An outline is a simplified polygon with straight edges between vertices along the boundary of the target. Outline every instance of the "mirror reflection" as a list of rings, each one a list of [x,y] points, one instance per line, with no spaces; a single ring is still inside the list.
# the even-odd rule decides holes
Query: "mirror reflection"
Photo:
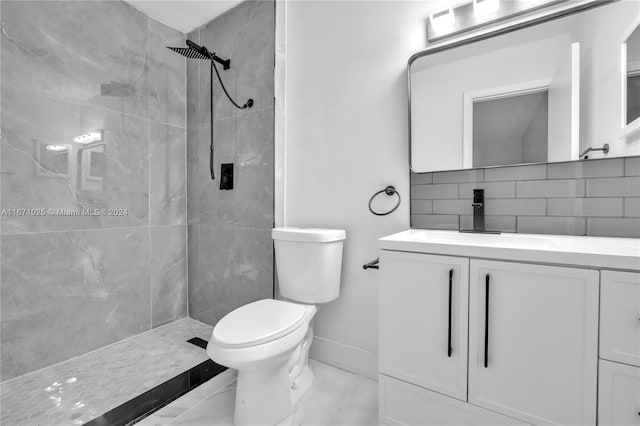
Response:
[[[69,176],[69,161],[71,145],[65,144],[55,144],[43,142],[38,142],[37,147],[37,152],[38,160],[36,166],[36,172],[38,176],[61,177]]]
[[[626,42],[626,102],[626,120],[625,124],[630,124],[640,117],[640,25],[633,32]]]
[[[636,49],[636,53],[627,57],[631,59],[640,57],[640,44],[635,48],[638,30],[630,38],[628,30],[640,22],[640,2],[614,2],[506,34],[432,53],[428,49],[414,58],[409,67],[411,105],[411,164],[413,172],[421,172],[544,162],[578,160],[580,153],[591,147],[589,157],[640,155],[640,140],[638,134],[620,134],[621,106],[620,73],[620,44],[626,41],[630,49]],[[628,116],[638,116],[637,96],[640,79],[634,79],[628,91],[630,104]],[[635,77],[640,76],[636,66]]]
[[[86,191],[100,191],[103,187],[103,183],[106,170],[105,145],[101,143],[96,145],[80,148],[78,155],[80,167],[79,168],[79,173],[80,189]]]
[[[67,180],[70,188],[85,191],[103,191],[107,168],[106,147],[102,131],[84,134],[74,137],[72,143],[59,144],[36,141],[37,164],[35,164],[37,177],[58,177]]]

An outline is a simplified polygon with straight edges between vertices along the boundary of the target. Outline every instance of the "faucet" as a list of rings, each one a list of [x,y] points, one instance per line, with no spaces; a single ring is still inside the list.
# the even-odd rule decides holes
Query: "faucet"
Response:
[[[485,229],[484,195],[484,189],[473,189],[473,229],[459,229],[459,232],[466,233],[480,233],[495,234],[499,234],[502,232],[495,230],[489,230]]]
[[[485,232],[484,202],[484,189],[474,189],[473,192],[473,232]]]
[[[579,159],[588,159],[588,156],[585,155],[589,153],[589,152],[594,151],[603,151],[604,154],[607,154],[609,151],[609,145],[610,144],[606,143],[600,148],[595,148],[589,147],[579,155]]]

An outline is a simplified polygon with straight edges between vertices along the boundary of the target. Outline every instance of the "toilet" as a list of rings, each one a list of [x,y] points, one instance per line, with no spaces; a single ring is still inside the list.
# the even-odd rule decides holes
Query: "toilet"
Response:
[[[332,301],[339,296],[343,241],[347,237],[344,229],[290,228],[273,228],[272,233],[275,248],[276,268],[280,293],[285,300],[264,299],[242,306],[223,317],[214,328],[207,347],[207,354],[218,364],[238,370],[234,417],[234,425],[281,425],[294,423],[295,412],[299,402],[309,389],[313,380],[313,374],[308,365],[308,353],[314,335],[310,323],[317,310],[316,304]]]

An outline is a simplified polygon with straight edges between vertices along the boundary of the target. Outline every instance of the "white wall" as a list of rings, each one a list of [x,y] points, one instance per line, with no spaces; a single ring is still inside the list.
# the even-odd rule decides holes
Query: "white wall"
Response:
[[[377,369],[378,277],[377,270],[363,270],[361,265],[377,257],[377,238],[409,227],[409,180],[406,63],[411,54],[426,47],[426,20],[430,11],[441,6],[441,1],[288,1],[283,4],[286,8],[285,161],[285,224],[289,226],[333,227],[347,229],[344,254],[341,297],[334,302],[321,306],[314,323],[316,338],[312,348],[312,356],[350,370],[374,376]],[[402,206],[389,216],[377,217],[368,212],[367,205],[370,195],[390,184],[396,186],[403,198]],[[380,206],[392,201],[383,199]]]

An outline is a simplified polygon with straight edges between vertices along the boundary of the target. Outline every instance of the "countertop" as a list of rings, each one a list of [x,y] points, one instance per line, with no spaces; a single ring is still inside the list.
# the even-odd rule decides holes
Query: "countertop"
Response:
[[[410,229],[378,239],[381,250],[403,251],[499,260],[507,260],[566,265],[604,269],[640,270],[640,238],[622,238],[533,234],[505,233],[497,235],[493,234],[460,233],[456,231]]]

